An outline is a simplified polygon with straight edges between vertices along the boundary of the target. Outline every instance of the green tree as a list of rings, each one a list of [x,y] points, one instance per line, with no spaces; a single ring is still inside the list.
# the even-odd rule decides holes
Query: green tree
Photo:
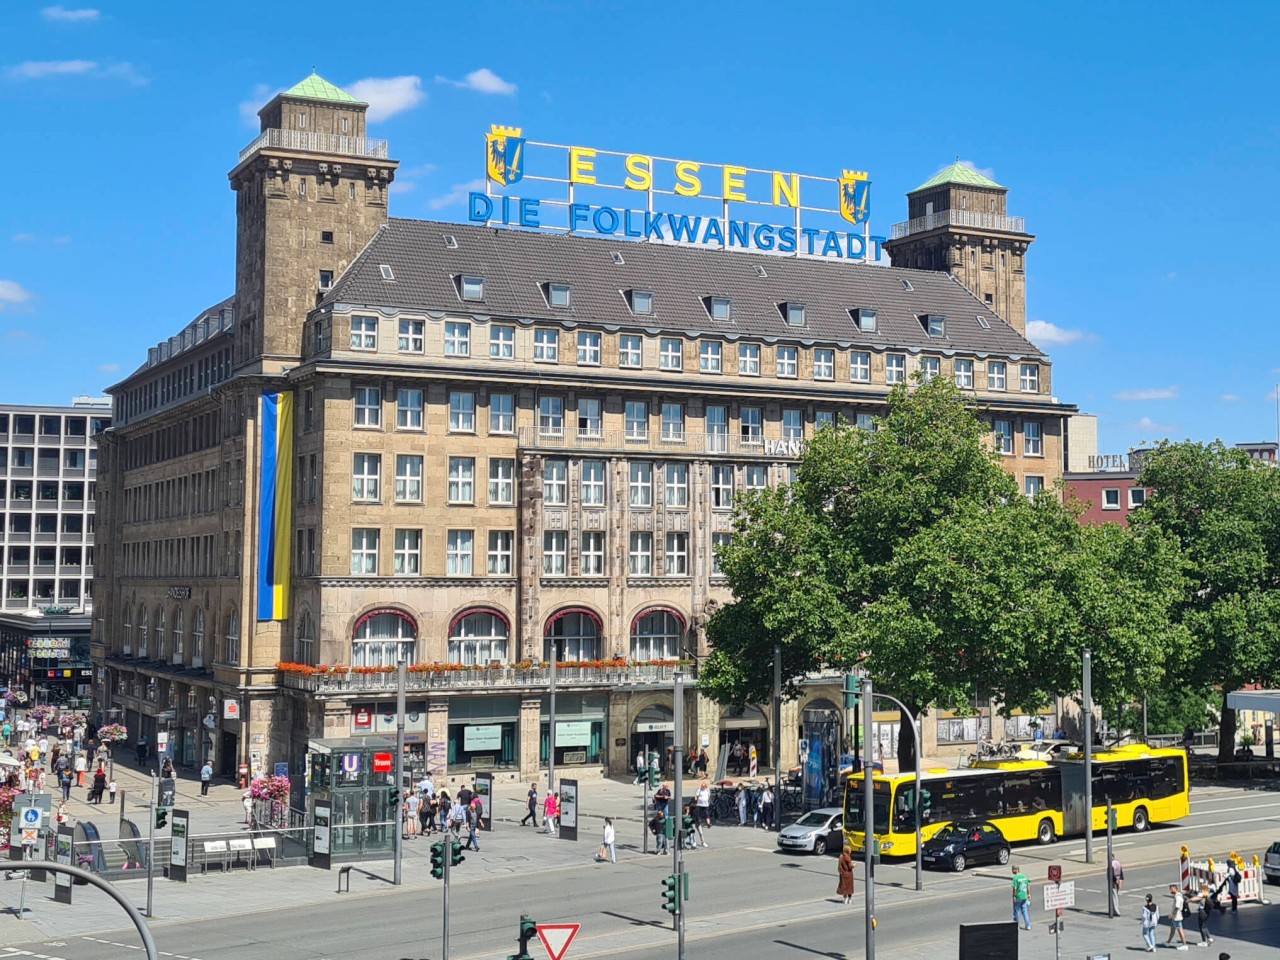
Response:
[[[1135,528],[1161,530],[1175,537],[1186,559],[1187,582],[1178,599],[1177,617],[1191,638],[1181,679],[1193,687],[1214,686],[1221,692],[1220,758],[1230,759],[1236,742],[1236,712],[1227,706],[1226,695],[1252,683],[1272,686],[1280,681],[1280,471],[1250,459],[1247,454],[1218,442],[1209,443],[1164,443],[1146,457],[1139,482],[1153,491],[1142,509],[1132,515]]]

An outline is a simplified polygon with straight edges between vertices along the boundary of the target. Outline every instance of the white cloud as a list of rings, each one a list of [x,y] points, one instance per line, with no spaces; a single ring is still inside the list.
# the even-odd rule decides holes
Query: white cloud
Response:
[[[105,78],[123,80],[135,86],[142,86],[149,83],[149,79],[139,74],[133,65],[127,62],[122,62],[103,67],[98,74]]]
[[[430,163],[425,163],[413,167],[403,168],[398,172],[398,177],[416,178],[429,176],[437,170],[437,165]]]
[[[1113,394],[1113,399],[1121,401],[1144,401],[1173,400],[1178,398],[1180,394],[1180,387],[1176,385],[1164,388],[1142,388],[1123,391]]]
[[[410,180],[403,180],[398,178],[390,184],[390,192],[394,194],[401,195],[407,194],[412,192],[416,189],[417,184]]]
[[[990,179],[995,180],[995,173],[993,168],[989,167],[980,167],[974,162],[970,160],[958,160],[957,162],[975,172]],[[940,170],[945,168],[945,164]]]
[[[1067,345],[1083,340],[1092,339],[1092,335],[1080,330],[1072,330],[1060,327],[1048,321],[1036,320],[1030,320],[1027,324],[1027,337],[1033,342],[1041,346],[1054,345]]]
[[[92,8],[70,9],[55,5],[41,9],[41,14],[44,19],[49,21],[70,23],[89,22],[97,21],[100,17],[100,11]]]
[[[1168,435],[1178,429],[1177,424],[1164,424],[1158,423],[1147,417],[1142,417],[1131,425],[1138,430],[1148,431],[1154,434]]]
[[[1233,403],[1241,402],[1242,398],[1236,394],[1226,393],[1220,396],[1220,402]]]
[[[267,84],[259,83],[254,86],[252,94],[246,99],[241,101],[238,106],[239,113],[243,121],[249,126],[257,128],[259,124],[258,111],[277,94],[283,92],[283,88],[278,87],[274,88]]]
[[[378,122],[415,107],[421,103],[425,96],[421,88],[421,78],[416,76],[401,76],[388,78],[367,78],[356,81],[347,88],[352,95],[369,104],[367,119],[372,122]]]
[[[11,236],[12,242],[17,243],[33,242],[37,239],[36,235],[29,233],[18,233]]]
[[[117,363],[105,363],[98,366],[97,370],[103,373],[112,374],[119,373],[121,368]]]
[[[66,60],[64,61],[28,61],[7,67],[6,75],[13,79],[25,80],[32,79],[40,79],[51,76],[85,74],[99,69],[96,61],[80,60]]]
[[[1177,280],[1178,276],[1177,271],[1169,271],[1165,276],[1165,280],[1169,282],[1173,282]]]
[[[483,67],[466,75],[465,79],[460,81],[437,75],[435,79],[437,83],[442,83],[465,89],[470,89],[480,93],[500,95],[511,95],[517,92],[517,85],[504,80],[488,68]]]
[[[11,280],[0,279],[0,311],[6,307],[24,303],[31,299],[31,293],[16,282]]]
[[[428,208],[434,211],[464,203],[469,193],[475,191],[480,191],[484,189],[485,181],[483,177],[463,183],[454,185],[448,193],[430,199],[427,203]]]

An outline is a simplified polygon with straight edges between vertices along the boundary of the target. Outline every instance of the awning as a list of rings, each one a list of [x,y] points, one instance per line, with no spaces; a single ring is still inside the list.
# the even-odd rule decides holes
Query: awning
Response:
[[[1280,713],[1280,690],[1254,690],[1227,693],[1227,706],[1237,710],[1251,710],[1263,712]]]

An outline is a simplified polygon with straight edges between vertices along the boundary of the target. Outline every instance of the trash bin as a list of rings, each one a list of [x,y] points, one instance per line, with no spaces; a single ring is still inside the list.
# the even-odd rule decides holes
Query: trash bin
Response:
[[[240,789],[246,789],[249,784],[249,764],[240,764],[238,770],[238,781]]]

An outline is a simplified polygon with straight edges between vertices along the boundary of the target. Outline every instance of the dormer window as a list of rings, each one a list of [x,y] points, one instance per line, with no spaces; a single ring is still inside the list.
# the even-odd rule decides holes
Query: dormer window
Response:
[[[328,270],[320,270],[318,285],[321,290],[326,290],[333,286],[333,272]]]
[[[548,290],[547,297],[549,305],[554,308],[566,308],[570,306],[571,298],[571,289],[570,284],[553,282],[548,284]]]
[[[461,284],[461,296],[464,301],[482,301],[484,298],[484,278],[476,276],[463,276],[460,278]]]
[[[654,297],[653,293],[649,291],[639,290],[630,290],[630,301],[632,312],[637,315],[649,315],[653,314]]]
[[[707,301],[707,308],[709,315],[712,320],[723,321],[728,321],[731,319],[732,309],[731,300],[728,298],[716,297],[710,297]]]
[[[385,281],[394,281],[394,274],[391,266],[386,264],[381,264],[379,267],[381,278]]]
[[[780,305],[784,319],[789,326],[805,326],[805,307],[803,303],[793,302],[787,302]]]
[[[945,325],[946,319],[945,315],[929,314],[919,316],[919,321],[922,327],[929,337],[940,338],[945,337]]]
[[[858,330],[865,333],[872,333],[877,331],[877,313],[873,310],[862,308],[857,308],[850,311],[850,314]]]

